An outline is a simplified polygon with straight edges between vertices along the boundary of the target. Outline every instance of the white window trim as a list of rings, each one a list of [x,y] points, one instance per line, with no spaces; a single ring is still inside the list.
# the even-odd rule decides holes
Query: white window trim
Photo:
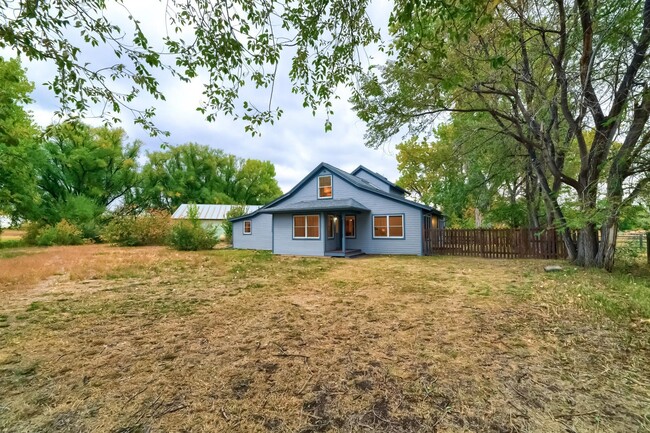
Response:
[[[252,220],[244,220],[243,223],[242,231],[244,235],[252,235]],[[247,233],[246,229],[246,225],[247,221],[249,224],[249,229],[250,229]]]
[[[318,240],[321,238],[320,233],[321,228],[320,215],[318,214],[311,214],[307,215],[292,215],[292,239],[303,240]],[[308,231],[307,218],[311,216],[316,216],[318,219],[318,237],[311,237],[307,236]],[[295,234],[295,219],[298,218],[304,218],[305,224],[305,237],[297,237]]]
[[[378,214],[376,215],[372,215],[372,239],[405,239],[405,218],[404,214]],[[390,232],[389,219],[392,216],[397,216],[401,217],[402,225],[401,223],[402,231],[402,236],[389,236]],[[387,236],[376,236],[375,225],[375,218],[379,218],[377,217],[382,217],[386,219]]]
[[[333,179],[332,175],[319,175],[318,178],[317,183],[317,187],[318,191],[317,193],[318,199],[332,199],[333,197]],[[332,192],[330,196],[321,196],[321,192],[320,179],[325,177],[329,177],[330,179],[330,184],[331,192]]]

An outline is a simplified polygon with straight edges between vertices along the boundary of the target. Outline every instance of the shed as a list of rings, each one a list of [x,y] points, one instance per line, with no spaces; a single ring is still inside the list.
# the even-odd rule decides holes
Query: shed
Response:
[[[213,204],[197,204],[198,218],[203,226],[217,226],[217,234],[221,239],[224,235],[222,225],[226,220],[228,214],[233,207],[236,207],[240,205]],[[188,219],[188,213],[190,204],[181,204],[173,214],[172,219],[177,220],[184,219]],[[254,212],[262,206],[256,205],[246,205],[246,213]]]

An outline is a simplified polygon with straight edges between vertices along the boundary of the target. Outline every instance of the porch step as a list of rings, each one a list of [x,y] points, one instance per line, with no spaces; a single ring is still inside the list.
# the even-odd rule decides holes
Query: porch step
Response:
[[[347,249],[344,253],[342,250],[338,250],[328,251],[324,254],[327,256],[334,257],[343,257],[350,258],[365,254],[362,250],[358,249]]]

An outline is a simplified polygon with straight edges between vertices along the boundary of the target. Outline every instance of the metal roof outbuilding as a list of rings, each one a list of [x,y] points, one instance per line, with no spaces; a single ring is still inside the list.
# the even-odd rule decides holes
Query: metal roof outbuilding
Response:
[[[209,204],[197,204],[198,212],[198,220],[226,220],[228,212],[234,207],[239,205]],[[181,204],[178,208],[172,215],[172,219],[188,219],[188,214],[189,204]],[[258,205],[246,205],[246,213],[251,213],[262,207]]]

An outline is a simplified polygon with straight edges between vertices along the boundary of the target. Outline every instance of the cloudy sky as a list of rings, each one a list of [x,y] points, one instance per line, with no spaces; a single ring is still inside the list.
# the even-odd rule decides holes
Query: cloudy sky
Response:
[[[343,91],[339,92],[339,99],[334,102],[333,130],[326,133],[324,129],[325,117],[323,113],[312,116],[311,110],[302,109],[302,97],[290,93],[290,86],[285,74],[277,82],[273,104],[281,106],[284,111],[282,118],[273,125],[266,125],[261,128],[261,136],[252,137],[244,131],[245,124],[224,116],[211,123],[207,121],[195,110],[202,100],[202,85],[200,79],[189,84],[185,84],[165,75],[160,77],[161,90],[166,94],[167,102],[154,101],[157,109],[156,126],[172,133],[170,137],[152,138],[138,126],[133,124],[131,114],[123,113],[121,126],[127,131],[130,139],[139,139],[144,142],[146,150],[157,150],[163,143],[178,144],[191,141],[212,146],[241,157],[269,160],[275,164],[279,185],[286,192],[322,160],[349,171],[361,163],[395,181],[398,176],[394,149],[391,145],[377,150],[365,148],[363,139],[365,124],[357,118],[347,101],[349,95]],[[57,99],[41,84],[52,79],[54,68],[51,64],[22,62],[28,71],[28,77],[37,85],[33,96],[34,102],[30,107],[38,124],[44,126],[55,120],[53,113],[57,108]],[[134,16],[142,21],[145,32],[153,44],[156,37],[162,37],[165,17],[160,2],[156,0],[127,1],[125,3]],[[375,0],[369,13],[375,25],[385,29],[391,5],[389,0]],[[83,53],[89,60],[100,63],[106,55],[106,47]],[[382,60],[375,47],[369,47],[366,54],[376,62]],[[249,94],[254,100],[256,89],[244,89],[241,95],[246,99]],[[154,102],[142,97],[136,104],[142,108]],[[0,52],[2,56],[9,57],[9,52]]]

